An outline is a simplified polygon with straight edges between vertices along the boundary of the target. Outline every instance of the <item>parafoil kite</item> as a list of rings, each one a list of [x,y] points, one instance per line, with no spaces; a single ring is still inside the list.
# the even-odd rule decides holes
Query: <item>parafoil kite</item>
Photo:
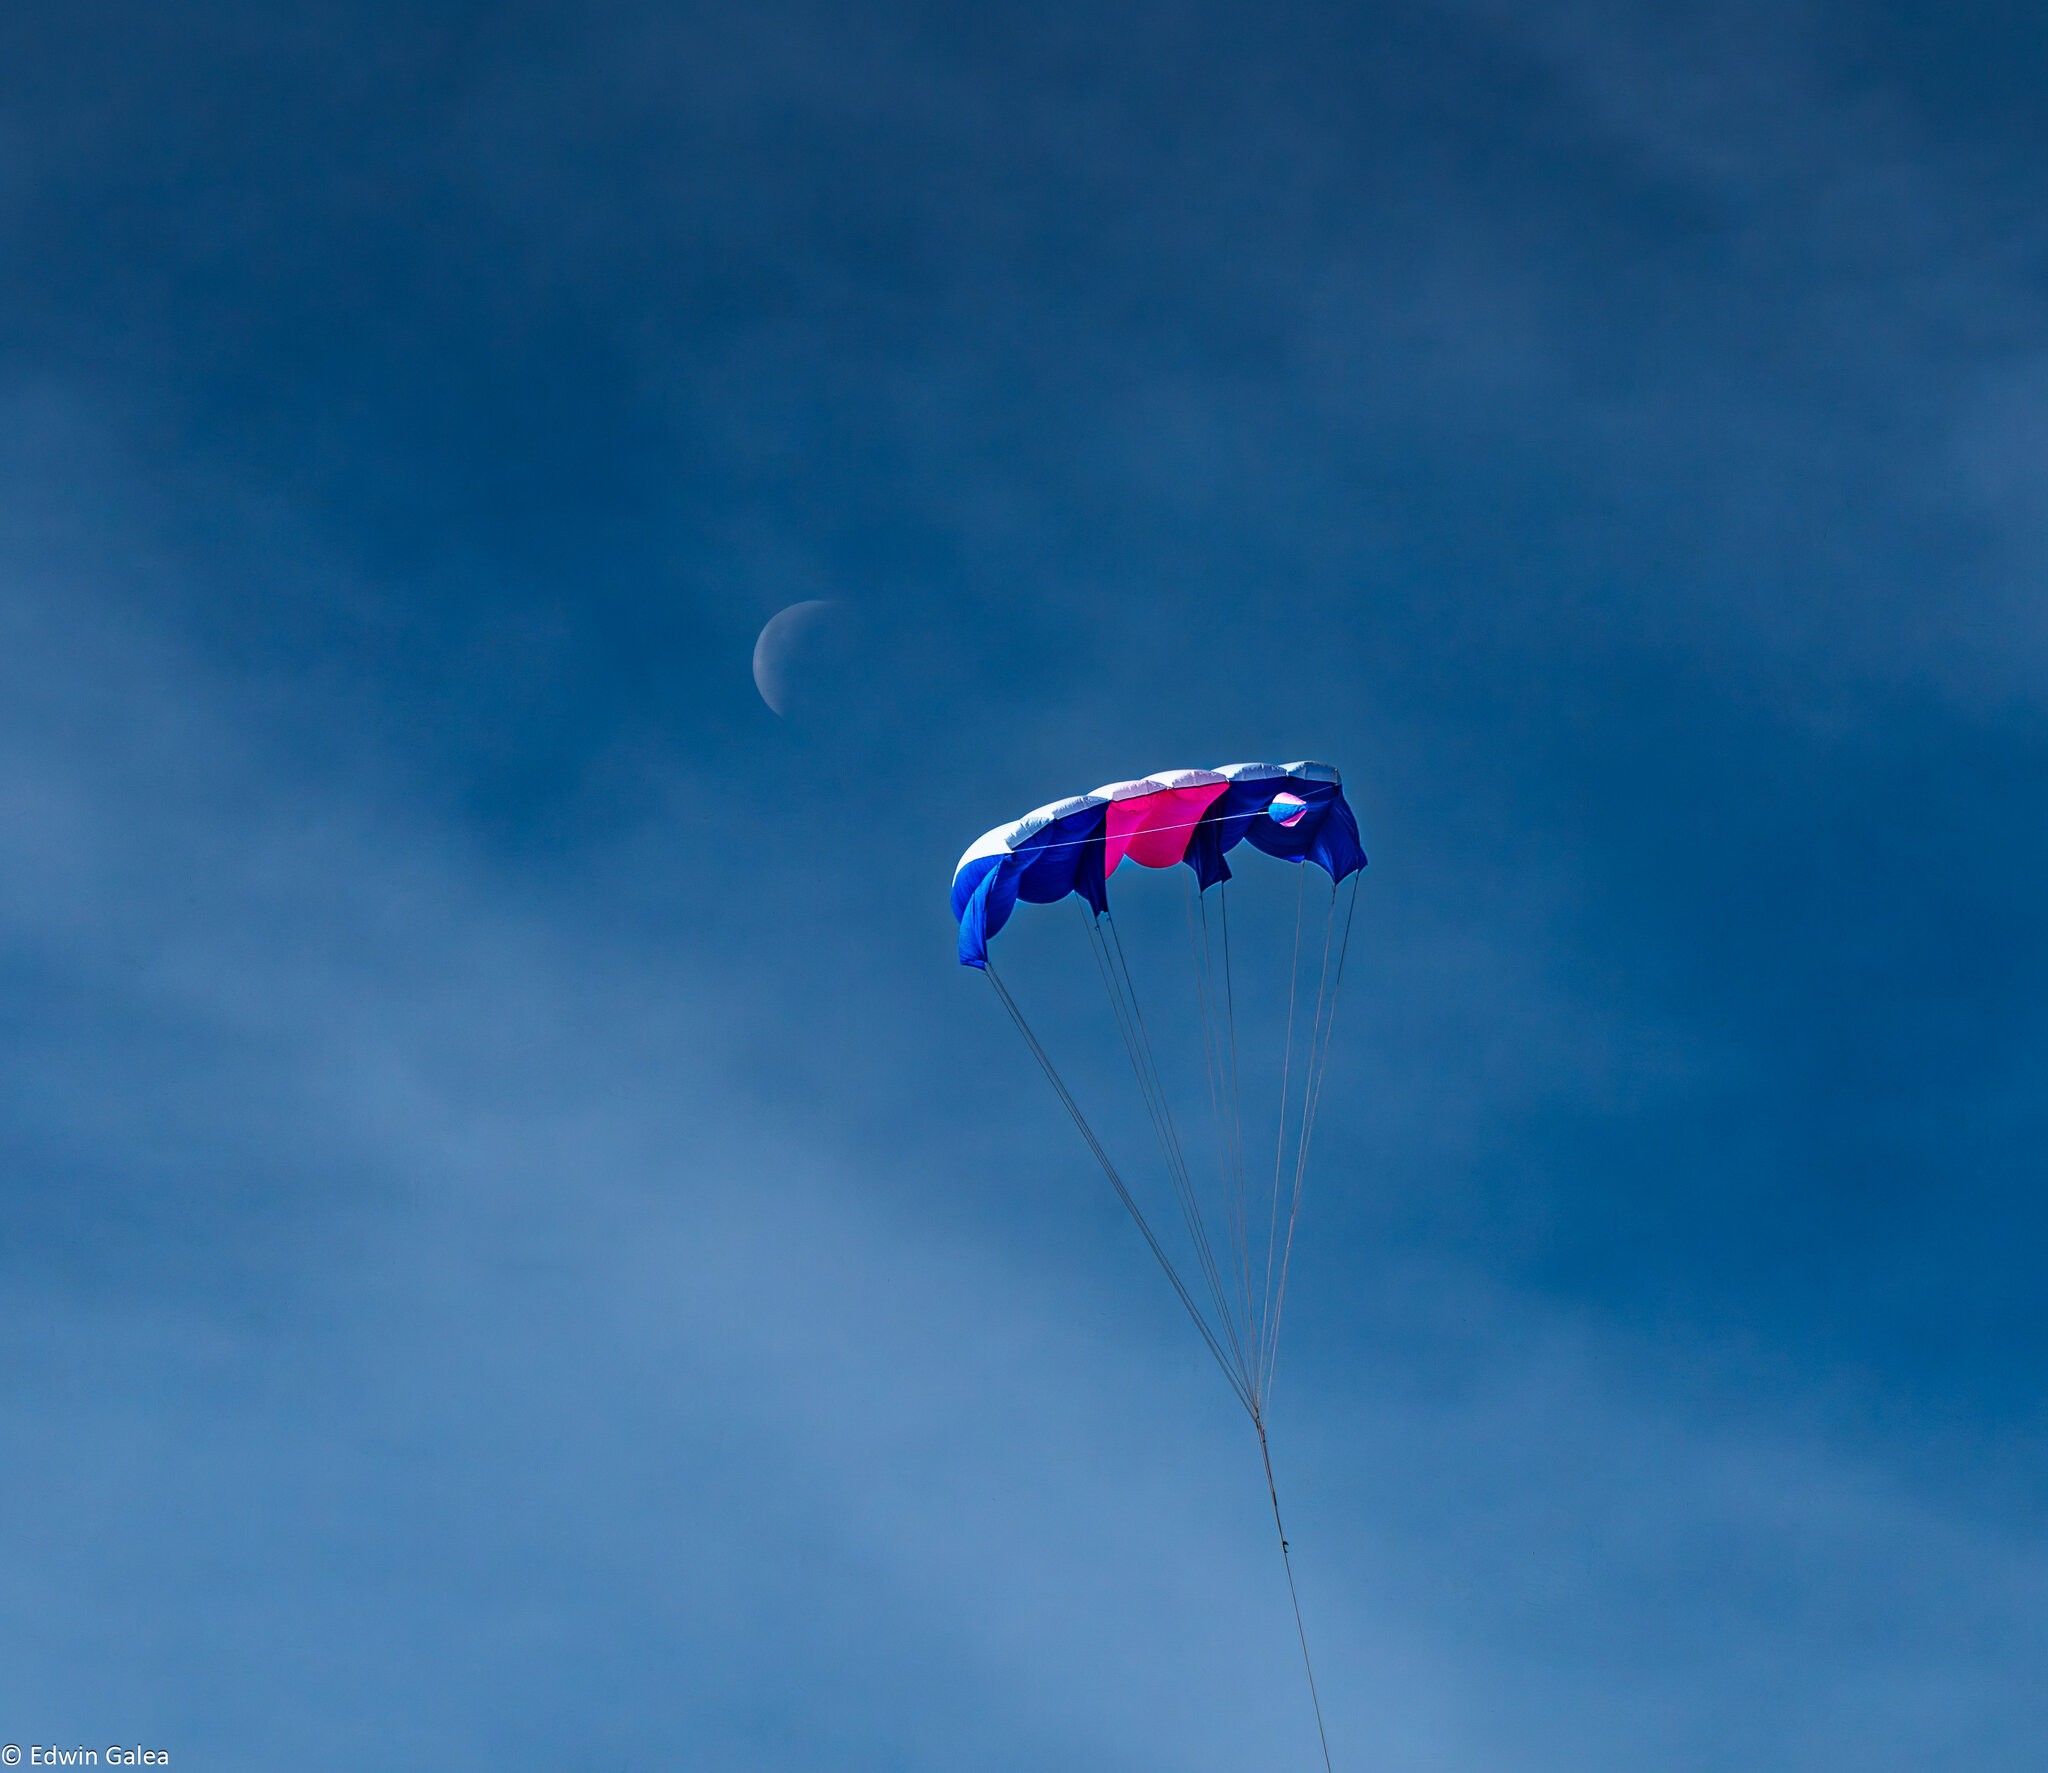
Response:
[[[1290,1263],[1365,851],[1335,768],[1305,761],[1163,772],[1053,803],[988,833],[965,851],[951,889],[961,964],[982,970],[1160,1266],[1256,1430],[1327,1769],[1329,1755],[1268,1448],[1268,1411]],[[1048,904],[1077,898],[1087,943],[1159,1151],[1180,1231],[1158,1209],[1166,1203],[1127,1180],[1082,1106],[1093,1078],[1071,1087],[995,963],[991,947],[1021,903]],[[1126,862],[1156,871],[1185,867],[1190,996],[1199,1022],[1200,1085],[1168,1075],[1159,1055],[1173,1044],[1156,1002],[1150,1022],[1110,906],[1109,881]],[[1285,956],[1233,957],[1227,884],[1234,876],[1228,856],[1244,845],[1298,869]],[[1244,1081],[1256,1068],[1240,1049],[1240,1007],[1251,968],[1276,985],[1284,970],[1286,1012],[1263,1076],[1280,1082],[1272,1165],[1245,1146]],[[1182,1122],[1206,1117],[1214,1136],[1214,1175]],[[1308,863],[1328,879],[1327,902],[1311,906]]]

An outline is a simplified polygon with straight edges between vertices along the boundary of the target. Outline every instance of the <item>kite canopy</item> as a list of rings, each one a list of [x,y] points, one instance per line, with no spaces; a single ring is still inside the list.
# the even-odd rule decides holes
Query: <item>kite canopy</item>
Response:
[[[952,907],[959,924],[959,958],[963,965],[986,968],[989,942],[1007,922],[1018,899],[1045,904],[1075,893],[1099,915],[1107,909],[1106,880],[1126,859],[1157,870],[1186,862],[1203,890],[1232,876],[1224,854],[1243,842],[1286,862],[1314,861],[1337,883],[1366,865],[1356,821],[1343,795],[1339,773],[1332,765],[1301,761],[1287,764],[1244,763],[1213,770],[1178,770],[1114,784],[1044,807],[985,835],[965,852],[953,877]]]

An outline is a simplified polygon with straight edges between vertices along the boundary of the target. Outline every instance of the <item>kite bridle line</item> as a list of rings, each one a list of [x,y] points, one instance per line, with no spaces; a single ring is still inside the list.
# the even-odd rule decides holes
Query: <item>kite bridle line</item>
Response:
[[[1088,941],[1192,1245],[1215,1323],[1181,1273],[992,961],[981,969],[1160,1267],[1255,1429],[1326,1771],[1332,1766],[1268,1445],[1267,1406],[1277,1361],[1278,1337],[1312,1134],[1329,1062],[1337,1006],[1355,913],[1358,881],[1355,872],[1340,941],[1333,942],[1338,881],[1332,881],[1315,996],[1302,1062],[1299,1114],[1293,1114],[1294,1032],[1306,875],[1298,889],[1274,1182],[1262,1283],[1254,1286],[1243,1148],[1227,894],[1218,886],[1224,978],[1216,990],[1205,893],[1195,891],[1201,919],[1190,909],[1189,926],[1203,1020],[1203,1045],[1223,1183],[1239,1314],[1207,1228],[1114,918],[1081,906]],[[1290,1184],[1284,1236],[1280,1232],[1279,1197],[1284,1176]],[[1292,1175],[1285,1177],[1290,1118],[1294,1123]],[[1227,1027],[1219,1032],[1212,1020],[1220,1003]]]

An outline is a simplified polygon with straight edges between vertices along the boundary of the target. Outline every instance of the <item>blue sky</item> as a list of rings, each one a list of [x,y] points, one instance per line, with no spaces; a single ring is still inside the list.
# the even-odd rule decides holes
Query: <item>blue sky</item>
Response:
[[[1417,1773],[2033,1767],[2047,1724],[2042,1131],[2048,520],[2048,33],[2020,6],[1557,6],[836,8],[18,7],[0,35],[0,1521],[0,1739],[157,1745],[200,1767],[1242,1770],[1317,1759],[1251,1438],[986,991],[952,965],[946,881],[978,832],[1051,797],[1158,767],[1312,755],[1341,764],[1372,854],[1289,1318],[1274,1436],[1337,1766]],[[851,618],[784,722],[754,695],[748,651],[774,609],[817,596]]]

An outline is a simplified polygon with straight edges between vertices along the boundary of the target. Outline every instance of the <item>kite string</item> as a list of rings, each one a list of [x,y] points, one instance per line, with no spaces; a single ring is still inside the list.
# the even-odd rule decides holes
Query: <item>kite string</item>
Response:
[[[1216,1338],[1078,1104],[1017,1003],[992,966],[982,968],[1029,1049],[1155,1257],[1225,1377],[1252,1420],[1258,1439],[1278,1538],[1326,1772],[1332,1773],[1332,1762],[1291,1561],[1291,1549],[1285,1533],[1262,1412],[1234,1372]]]
[[[1240,1403],[1256,1418],[1250,1395],[1188,1289],[1086,1117],[1015,1000],[992,966],[982,968],[1012,1021],[1118,1197],[1145,1240]]]
[[[1224,1215],[1236,1272],[1239,1303],[1247,1341],[1251,1341],[1256,1327],[1252,1298],[1248,1217],[1243,1166],[1240,1096],[1238,1091],[1233,989],[1229,969],[1226,881],[1217,882],[1223,933],[1223,990],[1218,993],[1215,978],[1215,946],[1207,913],[1207,896],[1189,879],[1191,903],[1190,926],[1192,938],[1195,909],[1200,913],[1199,949],[1206,1058],[1211,1068],[1211,1092],[1222,1187]],[[1218,1009],[1228,1017],[1228,1047],[1213,1023]]]
[[[1320,1046],[1312,1045],[1290,1214],[1281,1258],[1279,1283],[1269,1324],[1260,1394],[1262,1401],[1270,1391],[1277,1362],[1279,1333],[1311,1142],[1332,1049],[1336,1015],[1357,902],[1357,880],[1355,876],[1333,974],[1329,970],[1330,926],[1326,923],[1324,966],[1329,988],[1327,1015],[1322,1014],[1319,994]],[[1336,888],[1333,882],[1330,918],[1334,917]]]
[[[1238,1329],[1216,1261],[1163,1080],[1114,919],[1106,914],[1091,918],[1083,906],[1084,923],[1125,1042],[1128,1055],[1147,1106],[1189,1238],[1227,1341],[1237,1362],[1244,1394],[1251,1395],[1257,1358]],[[1107,926],[1109,940],[1103,940],[1102,927]]]
[[[1229,918],[1228,878],[1218,882],[1218,898],[1223,950],[1226,1012],[1229,1028],[1229,1049],[1232,1139],[1237,1215],[1242,1252],[1245,1310],[1248,1327],[1254,1322],[1251,1292],[1250,1209],[1247,1173],[1244,1158],[1243,1116]]]
[[[1305,1053],[1299,1114],[1296,1123],[1296,1159],[1293,1167],[1285,1239],[1281,1246],[1277,1283],[1262,1325],[1260,1368],[1262,1389],[1269,1382],[1277,1353],[1280,1311],[1284,1302],[1289,1259],[1300,1207],[1309,1141],[1319,1096],[1320,1068],[1325,1055],[1325,1010],[1331,986],[1330,966],[1337,884],[1332,882],[1318,972],[1318,984]],[[1281,1190],[1278,1175],[1274,1184],[1276,1210]]]
[[[1326,1773],[1332,1773],[1332,1765],[1326,1731],[1291,1564],[1291,1552],[1282,1521],[1264,1423],[1255,1418],[1261,1454],[1269,1489],[1270,1500],[1285,1571],[1318,1732]]]
[[[1278,1239],[1278,1212],[1281,1174],[1287,1136],[1293,1046],[1306,875],[1305,871],[1297,876],[1298,885],[1295,926],[1289,972],[1289,994],[1284,1039],[1274,1166],[1259,1315],[1256,1337],[1261,1351],[1267,1345],[1272,1303],[1274,1258]]]
[[[1355,879],[1333,976],[1330,961],[1337,882],[1333,881],[1315,1004],[1308,1033],[1290,1210],[1273,1284],[1279,1194],[1289,1115],[1293,1033],[1304,905],[1298,895],[1272,1209],[1266,1253],[1266,1299],[1259,1322],[1244,1325],[1258,1352],[1248,1360],[1226,1299],[1126,958],[1112,918],[1106,943],[1094,918],[1086,918],[1092,948],[1209,1286],[1236,1360],[1235,1367],[1011,993],[989,964],[983,971],[1143,1237],[1253,1423],[1257,1435],[1326,1773],[1332,1773],[1332,1762],[1270,1456],[1264,1412],[1272,1377],[1311,1136],[1329,1063],[1337,1004],[1358,896]],[[1204,902],[1201,941],[1196,948],[1213,1111],[1220,1122],[1220,1055],[1211,1018],[1212,963]],[[1236,1036],[1226,900],[1223,927],[1233,1106],[1237,1081]],[[1240,1234],[1237,1252],[1249,1314],[1249,1238]],[[1241,1111],[1232,1115],[1242,1224]]]

